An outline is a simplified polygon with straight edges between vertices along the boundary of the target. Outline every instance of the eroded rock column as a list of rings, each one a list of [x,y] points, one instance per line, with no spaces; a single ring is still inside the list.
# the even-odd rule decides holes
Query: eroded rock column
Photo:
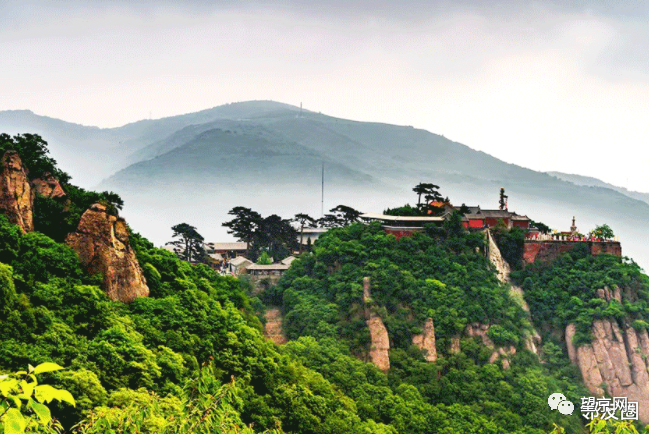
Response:
[[[389,340],[389,336],[386,328],[379,315],[366,306],[366,323],[369,329],[371,340],[371,345],[369,353],[370,359],[378,368],[384,372],[388,371],[390,367],[389,354],[390,345]],[[368,303],[371,297],[370,284],[370,280],[368,276],[363,279],[363,304]]]
[[[77,230],[67,236],[65,241],[78,255],[82,264],[90,274],[100,273],[104,276],[103,289],[112,300],[128,303],[136,298],[149,295],[149,290],[133,249],[129,246],[129,235],[124,219],[108,213],[106,206],[96,203],[91,206],[82,216]]]

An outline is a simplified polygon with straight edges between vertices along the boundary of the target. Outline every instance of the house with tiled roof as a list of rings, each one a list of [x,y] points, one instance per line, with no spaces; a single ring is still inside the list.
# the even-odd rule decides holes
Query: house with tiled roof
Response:
[[[247,268],[253,264],[252,261],[242,256],[238,256],[228,261],[228,269],[230,273],[236,276],[244,272]]]

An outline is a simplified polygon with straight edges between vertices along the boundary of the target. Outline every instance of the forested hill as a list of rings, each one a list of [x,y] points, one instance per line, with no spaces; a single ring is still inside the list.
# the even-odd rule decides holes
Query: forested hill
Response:
[[[497,208],[499,187],[505,187],[509,196],[509,208],[560,231],[567,230],[574,215],[579,229],[585,230],[605,223],[612,227],[623,243],[624,251],[644,267],[649,267],[649,246],[641,240],[647,239],[646,218],[649,213],[649,204],[609,188],[580,185],[522,167],[510,164],[434,133],[411,127],[345,120],[270,101],[251,101],[221,106],[195,113],[154,120],[144,120],[116,128],[102,129],[71,124],[26,112],[0,112],[0,130],[14,133],[35,132],[47,138],[54,154],[81,187],[119,191],[126,203],[123,214],[158,246],[168,241],[170,227],[192,214],[192,223],[211,241],[226,241],[230,238],[220,223],[228,220],[227,211],[236,206],[245,206],[265,214],[281,213],[285,218],[300,212],[319,216],[321,208],[321,175],[324,162],[324,210],[342,203],[365,212],[379,212],[386,207],[400,206],[410,198],[412,186],[427,179],[441,186],[441,195],[452,197],[456,204],[479,205],[484,209]]]
[[[186,263],[132,231],[118,214],[123,202],[115,192],[93,192],[76,187],[48,155],[46,143],[36,136],[11,137],[0,134],[0,358],[1,424],[5,433],[24,430],[23,419],[47,433],[51,414],[67,429],[80,422],[77,432],[208,433],[382,434],[443,433],[548,433],[556,423],[571,433],[584,432],[581,414],[566,415],[548,409],[548,395],[560,391],[573,403],[593,393],[585,388],[607,386],[582,381],[582,371],[570,362],[570,352],[586,350],[602,336],[590,335],[590,325],[619,323],[627,335],[647,336],[649,281],[634,264],[612,255],[591,256],[579,248],[552,264],[540,264],[512,273],[532,311],[524,311],[521,298],[513,299],[508,285],[498,281],[493,265],[484,255],[484,233],[466,233],[457,214],[444,225],[398,241],[376,224],[356,223],[329,231],[295,261],[277,285],[254,297],[245,280],[221,276],[205,265]],[[260,320],[267,305],[281,308],[289,342],[281,348],[264,339]],[[521,233],[500,228],[495,235],[504,249],[516,250]],[[646,384],[636,381],[621,392],[647,391]],[[647,353],[641,347],[638,354],[626,366],[646,362]],[[536,348],[529,344],[537,330],[543,335]],[[127,257],[128,270],[119,267]]]
[[[359,384],[353,370],[339,359],[350,354],[361,360],[371,361],[384,371],[393,393],[411,389],[411,402],[422,402],[451,413],[453,421],[473,420],[473,428],[453,426],[454,432],[494,432],[543,432],[556,423],[575,433],[582,432],[583,418],[579,410],[582,397],[608,395],[639,401],[641,421],[648,422],[649,382],[643,373],[648,371],[649,280],[634,263],[612,255],[591,256],[586,248],[578,248],[551,263],[538,263],[520,270],[521,231],[497,230],[495,236],[506,255],[511,259],[513,287],[498,280],[492,262],[484,255],[485,242],[484,233],[467,234],[457,220],[398,241],[376,224],[357,224],[329,232],[315,243],[314,252],[295,261],[277,286],[260,295],[266,306],[279,306],[284,314],[284,330],[290,342],[284,348],[341,388],[343,392],[360,401],[369,400],[366,413],[384,421],[382,412],[393,397],[389,392]],[[548,396],[561,391],[577,410],[571,415],[564,415],[547,407]],[[403,432],[438,432],[420,430],[421,419],[402,420]]]

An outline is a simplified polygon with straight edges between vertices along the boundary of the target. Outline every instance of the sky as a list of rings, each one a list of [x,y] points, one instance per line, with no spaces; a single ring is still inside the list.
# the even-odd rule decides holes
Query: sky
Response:
[[[415,0],[335,1],[274,0],[258,1],[141,1],[74,0],[65,2],[0,0],[0,110],[29,109],[35,113],[85,125],[113,127],[148,118],[158,118],[197,111],[227,103],[250,100],[275,100],[341,118],[404,125],[425,129],[512,163],[540,171],[554,170],[590,176],[637,191],[649,191],[649,25],[649,2],[572,1],[498,1],[460,0],[445,2]]]

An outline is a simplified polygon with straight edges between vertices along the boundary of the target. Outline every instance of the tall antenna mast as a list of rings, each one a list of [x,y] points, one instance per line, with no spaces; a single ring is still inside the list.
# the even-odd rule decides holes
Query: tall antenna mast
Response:
[[[300,104],[300,113],[299,117],[302,118],[302,101]]]
[[[323,207],[324,199],[324,160],[322,163],[322,187],[321,206],[321,217],[324,217],[324,205]]]

